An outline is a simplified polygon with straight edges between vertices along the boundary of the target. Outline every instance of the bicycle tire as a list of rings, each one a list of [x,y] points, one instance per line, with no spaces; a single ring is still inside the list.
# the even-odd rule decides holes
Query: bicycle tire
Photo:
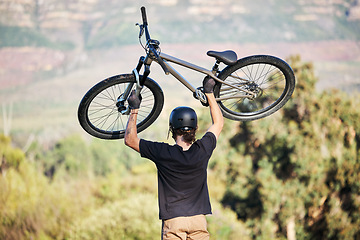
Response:
[[[247,57],[238,60],[236,64],[227,67],[219,73],[218,78],[228,83],[237,85],[241,90],[236,88],[232,88],[225,84],[219,83],[215,84],[214,93],[217,98],[232,97],[237,94],[243,94],[242,98],[219,100],[218,104],[222,112],[224,117],[232,120],[245,121],[250,121],[266,117],[274,113],[284,106],[293,93],[295,86],[295,78],[292,68],[284,61],[276,57],[267,55],[256,55]]]
[[[121,139],[124,138],[127,121],[130,115],[120,113],[116,104],[118,99],[124,91],[125,88],[128,83],[135,83],[133,87],[134,89],[136,85],[134,74],[124,74],[122,75],[117,75],[104,80],[92,87],[84,96],[79,105],[78,112],[78,119],[81,126],[86,132],[95,137],[102,139]],[[137,132],[141,132],[152,124],[160,114],[162,110],[164,102],[164,97],[162,89],[160,87],[154,80],[147,78],[141,91],[142,99],[137,120]],[[124,103],[124,108],[127,108],[127,100]]]

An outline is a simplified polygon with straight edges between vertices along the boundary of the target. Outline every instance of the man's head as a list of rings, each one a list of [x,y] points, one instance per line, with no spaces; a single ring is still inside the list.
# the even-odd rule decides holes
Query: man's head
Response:
[[[169,120],[169,126],[170,130],[172,133],[172,137],[173,137],[175,141],[177,136],[183,136],[184,141],[191,143],[195,141],[195,134],[197,127],[197,117],[196,113],[192,108],[188,107],[177,107],[171,112]]]

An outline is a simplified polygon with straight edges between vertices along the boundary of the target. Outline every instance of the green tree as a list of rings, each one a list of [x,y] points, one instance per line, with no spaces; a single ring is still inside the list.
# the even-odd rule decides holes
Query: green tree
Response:
[[[270,117],[257,121],[240,123],[238,131],[224,148],[228,150],[225,167],[218,159],[212,167],[225,177],[226,189],[222,201],[223,205],[228,206],[237,213],[238,219],[246,223],[247,227],[251,229],[251,236],[255,239],[325,239],[353,239],[360,236],[360,180],[360,104],[341,91],[326,91],[319,94],[315,90],[316,79],[312,64],[302,63],[299,57],[291,57],[289,61],[296,75],[297,86],[292,99],[284,109]]]

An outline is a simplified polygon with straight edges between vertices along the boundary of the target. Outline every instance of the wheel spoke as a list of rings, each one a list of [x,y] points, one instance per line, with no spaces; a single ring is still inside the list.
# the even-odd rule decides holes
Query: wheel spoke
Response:
[[[237,89],[227,85],[222,84],[219,90],[219,98],[224,97],[220,104],[220,105],[224,110],[232,115],[246,116],[259,114],[268,110],[270,107],[275,106],[282,97],[286,89],[286,79],[284,73],[276,65],[265,62],[254,61],[253,63],[241,66],[236,70],[230,73],[225,79],[228,83],[244,89],[243,94]]]
[[[133,75],[120,75],[103,81],[93,87],[85,96],[79,106],[79,120],[81,125],[87,132],[96,137],[107,139],[112,138],[122,138],[124,134],[129,115],[130,114],[124,112],[128,107],[127,100],[118,102],[118,101],[125,91],[127,87],[131,86],[136,87],[135,84],[128,85],[134,82]],[[141,131],[151,124],[158,116],[161,111],[163,104],[163,95],[161,89],[152,80],[148,80],[143,87],[141,91],[142,99],[137,120],[138,131]]]

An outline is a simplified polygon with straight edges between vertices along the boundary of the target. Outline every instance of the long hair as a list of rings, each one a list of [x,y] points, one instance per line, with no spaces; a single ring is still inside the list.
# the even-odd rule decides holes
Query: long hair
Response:
[[[196,141],[196,131],[197,129],[184,130],[182,129],[174,129],[170,128],[170,132],[172,133],[172,137],[176,142],[176,137],[178,136],[182,136],[184,141],[191,144]]]

